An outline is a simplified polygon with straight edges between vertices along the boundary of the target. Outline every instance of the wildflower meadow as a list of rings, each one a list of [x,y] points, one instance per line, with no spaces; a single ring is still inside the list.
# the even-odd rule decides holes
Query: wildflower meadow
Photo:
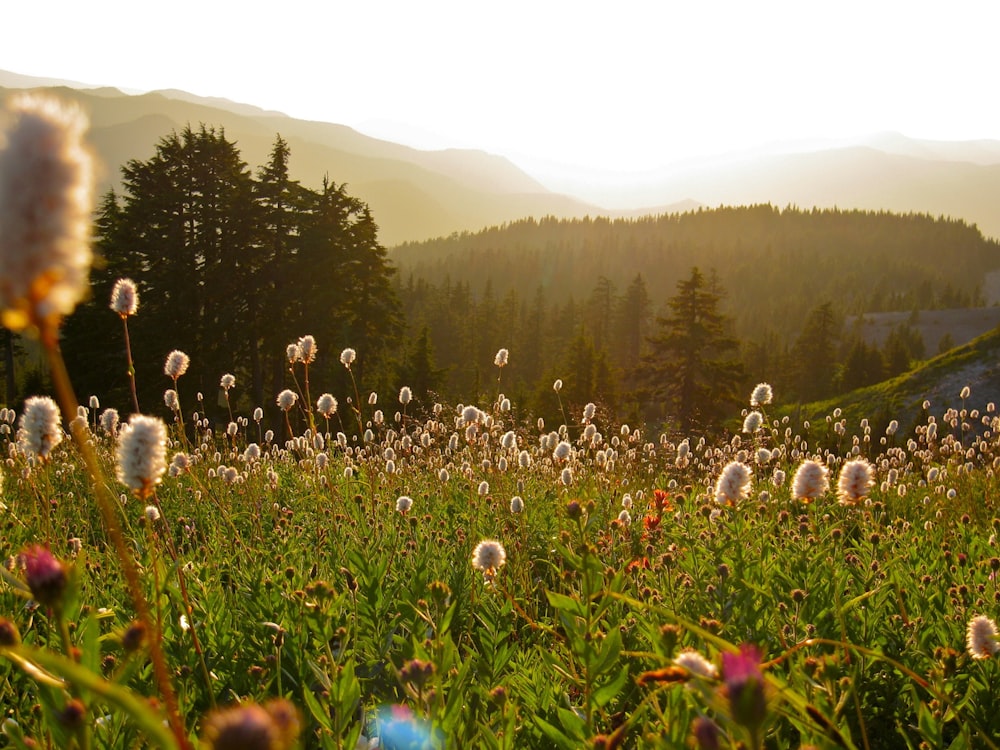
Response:
[[[593,404],[572,412],[560,402],[561,380],[551,390],[563,418],[552,424],[524,412],[503,393],[503,369],[517,357],[517,341],[505,342],[492,362],[494,388],[480,403],[415,405],[409,385],[374,393],[357,374],[364,350],[324,351],[325,343],[302,331],[286,348],[291,387],[271,395],[281,420],[269,425],[261,403],[243,413],[231,406],[242,385],[232,373],[218,372],[222,409],[184,386],[189,357],[181,349],[163,353],[163,402],[140,405],[133,382],[130,415],[103,406],[98,392],[79,405],[58,347],[58,328],[86,289],[87,242],[75,202],[62,219],[59,208],[87,191],[72,113],[27,99],[0,158],[0,301],[5,325],[37,334],[56,391],[0,411],[4,579],[0,587],[0,746],[19,748],[665,748],[996,748],[1000,742],[997,616],[1000,611],[1000,511],[996,503],[1000,414],[965,390],[950,403],[928,403],[912,431],[893,422],[882,435],[833,411],[823,422],[801,423],[781,411],[770,385],[756,386],[730,432],[707,437],[606,422]],[[109,300],[107,315],[121,317],[130,374],[129,318],[142,315],[142,279],[122,279]],[[319,356],[340,362],[351,386],[335,393],[309,373]]]

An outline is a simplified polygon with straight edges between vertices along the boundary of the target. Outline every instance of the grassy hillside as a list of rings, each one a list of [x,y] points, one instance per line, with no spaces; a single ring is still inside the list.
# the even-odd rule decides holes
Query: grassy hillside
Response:
[[[827,429],[824,419],[838,408],[848,434],[857,432],[862,419],[869,418],[875,440],[881,436],[890,420],[897,419],[903,431],[908,431],[919,422],[925,421],[927,414],[935,415],[940,422],[947,409],[978,409],[984,413],[989,403],[1000,404],[1000,326],[966,344],[930,359],[909,372],[892,379],[826,401],[785,408],[782,413],[797,413],[821,431]],[[964,401],[960,396],[964,387],[969,387],[969,396]],[[929,400],[929,408],[925,411],[922,404]],[[975,428],[978,421],[966,420]]]

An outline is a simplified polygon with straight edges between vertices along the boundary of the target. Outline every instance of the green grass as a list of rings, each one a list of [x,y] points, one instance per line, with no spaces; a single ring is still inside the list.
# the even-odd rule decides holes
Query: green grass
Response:
[[[995,372],[997,362],[1000,358],[1000,328],[982,335],[964,345],[957,347],[919,364],[912,370],[890,379],[828,400],[795,406],[785,405],[777,413],[796,417],[816,425],[839,409],[839,417],[845,420],[849,431],[856,432],[862,419],[869,419],[873,430],[878,429],[880,433],[891,420],[895,419],[907,430],[911,430],[931,413],[941,416],[947,408],[961,409],[965,406],[960,397],[961,388],[970,383],[962,378],[973,366],[984,366]],[[1000,396],[996,392],[996,377],[986,377],[982,384],[992,389],[987,398],[981,393],[974,393],[976,404],[984,404],[991,399],[1000,400]],[[958,383],[957,387],[947,392],[940,392],[942,383]],[[930,412],[923,410],[924,400],[931,400]]]
[[[455,451],[447,449],[454,418],[447,408],[441,420],[383,427],[372,444],[344,451],[328,440],[327,464],[319,470],[312,440],[266,446],[261,460],[247,465],[240,457],[257,426],[231,440],[221,430],[200,436],[190,472],[164,479],[156,494],[164,517],[148,523],[141,501],[127,497],[120,507],[125,536],[162,633],[161,640],[188,735],[195,742],[214,706],[288,698],[301,712],[303,747],[354,748],[360,736],[379,736],[383,747],[487,747],[684,747],[697,717],[710,717],[723,740],[775,747],[986,747],[1000,732],[993,696],[1000,683],[997,659],[974,660],[964,651],[965,627],[974,615],[996,616],[1000,603],[995,436],[975,440],[972,458],[955,449],[954,439],[886,449],[857,442],[877,467],[877,484],[865,505],[841,506],[832,491],[807,506],[789,496],[803,438],[776,428],[693,450],[691,463],[679,469],[674,445],[635,431],[611,445],[611,424],[601,445],[575,444],[570,487],[533,430],[520,429],[520,446],[532,452],[532,467],[498,469],[505,414]],[[75,447],[65,441],[48,464],[38,465],[13,448],[5,436],[4,543],[10,573],[2,611],[25,645],[8,653],[0,678],[9,747],[18,734],[58,746],[132,747],[152,741],[143,718],[122,696],[155,696],[157,690],[145,652],[125,652],[121,635],[136,616]],[[766,710],[750,722],[726,698],[723,679],[672,680],[671,662],[683,648],[694,648],[713,662],[745,642],[762,652]],[[24,578],[13,557],[40,542],[73,565],[80,589],[61,614],[20,597],[12,582]],[[751,496],[734,507],[716,505],[711,488],[724,464],[766,446],[775,456],[767,467],[756,466]],[[38,681],[36,650],[65,655],[68,642],[79,656],[79,665],[111,686],[103,693],[83,684],[66,659],[44,669],[66,680],[61,688]],[[502,541],[508,556],[491,586],[470,564],[472,549],[482,538]],[[114,477],[111,437],[94,436],[106,477]],[[85,716],[74,724],[64,717],[71,698],[82,700]],[[618,519],[626,492],[632,500],[630,525]],[[408,514],[394,510],[400,493],[415,500]],[[396,472],[385,474],[385,448],[395,450]],[[227,484],[219,465],[238,467],[238,481]],[[508,510],[514,494],[524,497],[523,514]],[[789,479],[775,487],[772,470],[780,467]],[[75,537],[82,547],[74,558],[67,541]],[[182,578],[191,608],[187,630]],[[832,477],[844,456],[831,453]],[[61,618],[68,622],[68,641],[59,634]],[[656,490],[670,507],[657,511]]]

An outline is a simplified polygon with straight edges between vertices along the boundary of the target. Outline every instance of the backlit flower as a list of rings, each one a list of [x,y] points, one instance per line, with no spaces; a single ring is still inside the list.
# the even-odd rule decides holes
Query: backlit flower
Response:
[[[139,301],[137,289],[135,282],[131,279],[127,278],[123,278],[116,281],[111,294],[111,301],[110,305],[111,309],[122,317],[125,318],[136,314]]]
[[[177,350],[173,350],[167,357],[164,368],[164,373],[169,377],[175,380],[187,372],[190,361],[189,357],[184,352]]]
[[[494,363],[496,366],[501,368],[507,365],[508,361],[509,354],[508,349],[504,348],[500,348],[497,352],[495,356]]]
[[[975,659],[980,660],[989,658],[1000,652],[1000,644],[997,639],[998,633],[997,627],[994,621],[986,616],[981,615],[973,618],[968,624],[966,641],[968,653]]]
[[[317,401],[317,410],[320,415],[329,418],[336,414],[338,407],[338,403],[335,397],[328,393],[323,393]]]
[[[13,116],[0,157],[0,313],[4,325],[16,331],[35,326],[49,337],[87,291],[92,254],[90,248],[94,177],[92,156],[82,141],[88,124],[80,108],[41,95],[28,93],[11,98],[8,106]]]
[[[760,411],[753,410],[748,413],[744,420],[741,432],[753,434],[760,428],[763,421],[763,417]]]
[[[491,540],[483,540],[474,548],[471,559],[473,568],[482,572],[487,583],[491,583],[499,569],[506,563],[506,553],[504,547],[499,541]]]
[[[715,501],[721,504],[734,505],[748,496],[752,477],[752,473],[749,467],[742,463],[734,461],[725,466],[716,484],[715,491]]]
[[[317,347],[315,339],[312,335],[307,335],[300,338],[298,341],[299,359],[306,364],[311,363],[315,360],[317,353]]]
[[[119,422],[119,414],[117,410],[113,408],[107,408],[101,414],[99,420],[103,430],[110,435],[114,435],[116,433]]]
[[[753,389],[750,400],[750,405],[753,407],[770,404],[773,397],[772,387],[766,383],[760,383]]]
[[[838,480],[838,496],[840,504],[853,505],[867,497],[874,483],[873,469],[865,459],[860,458],[847,462],[842,468]]]
[[[718,677],[718,672],[714,664],[707,659],[701,654],[693,649],[684,649],[673,660],[674,664],[683,668],[694,675],[710,679],[714,679]]]
[[[301,729],[301,721],[297,709],[285,699],[280,698],[269,701],[265,706],[249,703],[214,711],[204,720],[203,745],[210,750],[289,750],[296,746]]]
[[[44,459],[48,459],[50,452],[63,440],[63,432],[61,427],[59,407],[52,398],[45,396],[27,398],[25,403],[18,433],[18,442],[22,452]]]
[[[349,370],[356,358],[356,353],[354,349],[350,348],[345,348],[340,355],[340,362]]]
[[[166,427],[161,419],[140,415],[133,415],[121,431],[118,439],[116,475],[118,479],[141,497],[149,495],[160,481],[167,467],[166,460]]]
[[[803,462],[798,468],[793,479],[792,494],[795,499],[809,502],[825,494],[829,487],[828,470],[823,464],[811,459]]]
[[[276,403],[283,411],[287,412],[294,406],[298,398],[296,392],[286,389],[280,392],[276,398]]]

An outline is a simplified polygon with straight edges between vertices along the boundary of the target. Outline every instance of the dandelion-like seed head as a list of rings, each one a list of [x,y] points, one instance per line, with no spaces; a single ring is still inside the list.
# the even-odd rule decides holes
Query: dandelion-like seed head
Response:
[[[738,461],[733,461],[725,466],[716,484],[715,491],[716,502],[728,505],[734,505],[748,496],[752,477],[752,472],[748,466]]]
[[[172,389],[166,389],[164,392],[164,402],[167,408],[175,412],[179,410],[179,398],[176,390]]]
[[[120,432],[117,449],[116,477],[140,497],[147,497],[160,482],[167,467],[166,458],[166,426],[160,419],[142,415],[133,415]]]
[[[524,503],[522,497],[518,496],[513,496],[510,502],[510,512],[514,514],[519,514],[523,512],[524,508]]]
[[[998,642],[998,631],[995,621],[985,616],[981,615],[975,617],[968,622],[966,643],[968,652],[973,659],[981,660],[990,658],[1000,652],[1000,642]]]
[[[556,460],[563,461],[569,458],[572,450],[572,447],[568,441],[560,441],[556,446],[553,452],[553,456]]]
[[[404,406],[408,405],[412,399],[412,393],[411,389],[407,386],[403,386],[400,390],[399,395],[399,402]]]
[[[471,558],[473,568],[482,572],[487,583],[492,583],[498,571],[506,563],[506,552],[502,544],[495,540],[483,540],[474,548]]]
[[[136,314],[139,302],[139,300],[136,283],[132,279],[126,278],[122,278],[117,280],[112,290],[111,297],[110,308],[123,318],[127,318]]]
[[[286,358],[289,363],[294,365],[297,362],[301,361],[302,354],[298,344],[293,342],[286,346]]]
[[[227,373],[222,376],[220,380],[220,386],[228,395],[228,391],[235,386],[236,380],[234,374]]]
[[[583,416],[583,423],[589,423],[594,417],[596,413],[596,405],[591,402],[586,404],[584,409]]]
[[[767,383],[758,383],[751,393],[750,402],[751,407],[757,407],[772,403],[773,395],[772,387]]]
[[[101,414],[99,420],[103,430],[110,435],[114,435],[116,433],[120,418],[117,410],[113,408],[106,408]]]
[[[556,379],[553,384],[553,389],[556,393],[560,392],[563,386],[563,381],[560,379]]]
[[[684,649],[673,660],[674,664],[683,668],[694,675],[708,679],[716,679],[718,676],[718,671],[715,665],[700,653],[693,649]]]
[[[748,413],[744,420],[742,428],[742,432],[751,434],[756,433],[763,423],[763,416],[760,411],[754,410]]]
[[[298,395],[293,391],[289,389],[285,389],[280,392],[276,398],[276,402],[278,406],[282,411],[286,412],[293,408],[298,399]]]
[[[413,501],[411,497],[404,495],[397,497],[396,504],[396,509],[398,513],[405,514],[412,508]]]
[[[838,499],[841,504],[850,505],[856,504],[868,496],[874,483],[874,474],[872,466],[863,458],[858,458],[844,464],[839,475],[837,489]]]
[[[328,393],[323,393],[317,401],[317,410],[320,415],[327,418],[334,416],[338,408],[338,403],[335,397]]]
[[[340,362],[349,370],[356,358],[356,351],[351,348],[345,348],[340,355]]]
[[[815,460],[810,459],[802,462],[794,475],[792,486],[792,493],[794,498],[805,502],[810,502],[826,493],[829,487],[828,470],[824,465]]]
[[[175,380],[187,372],[190,361],[188,355],[181,351],[177,350],[172,350],[165,360],[164,373],[169,377]]]
[[[48,339],[53,338],[62,318],[70,313],[86,292],[91,261],[90,232],[94,182],[93,159],[83,140],[88,123],[80,109],[45,96],[28,93],[11,98],[8,106],[13,118],[0,154],[0,316],[4,325],[13,330],[37,329]]]
[[[51,452],[63,439],[59,407],[52,398],[45,396],[27,398],[25,403],[18,433],[18,443],[22,452],[46,460]]]
[[[300,361],[308,364],[315,361],[317,354],[317,345],[315,339],[312,335],[306,335],[298,339],[297,345],[299,352]]]

